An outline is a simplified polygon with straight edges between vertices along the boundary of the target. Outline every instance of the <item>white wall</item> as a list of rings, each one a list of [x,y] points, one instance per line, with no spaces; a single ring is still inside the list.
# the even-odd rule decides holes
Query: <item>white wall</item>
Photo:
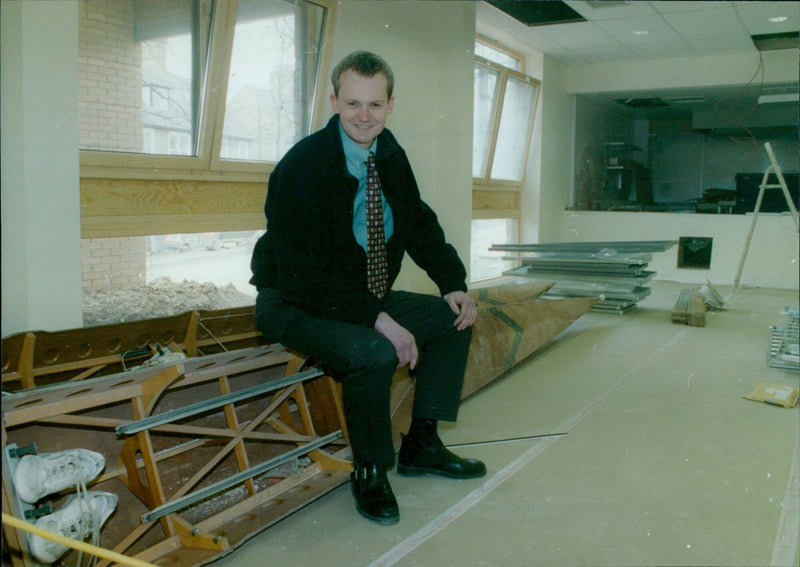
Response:
[[[753,217],[752,215],[733,215],[621,212],[564,211],[560,241],[677,240],[681,237],[709,237],[713,239],[710,269],[695,269],[677,268],[678,245],[665,252],[655,254],[648,268],[657,272],[656,279],[702,284],[708,280],[717,285],[733,285]],[[798,233],[790,214],[763,213],[758,216],[740,282],[742,286],[798,289],[798,271],[800,267],[798,260]]]
[[[573,109],[572,98],[566,91],[566,67],[549,56],[545,56],[542,90],[542,111],[539,119],[542,123],[541,171],[539,209],[539,232],[538,237],[540,242],[550,242],[558,240],[561,222],[561,215],[568,204],[570,181],[570,169],[572,150],[572,131]],[[523,233],[523,242],[527,242],[528,235]]]
[[[82,326],[78,133],[78,4],[73,0],[37,1],[3,0],[0,4],[2,71],[0,82],[2,97],[0,136],[3,142],[0,169],[2,224],[2,336],[27,330],[53,330]]]
[[[470,249],[473,68],[473,49],[475,34],[475,4],[471,2],[432,2],[428,1],[370,2],[344,0],[338,4],[331,67],[346,54],[356,50],[365,49],[381,55],[393,69],[395,76],[394,109],[386,124],[407,152],[424,200],[435,210],[450,242],[456,247],[463,262],[469,267]],[[396,288],[435,293],[437,288],[407,257]]]

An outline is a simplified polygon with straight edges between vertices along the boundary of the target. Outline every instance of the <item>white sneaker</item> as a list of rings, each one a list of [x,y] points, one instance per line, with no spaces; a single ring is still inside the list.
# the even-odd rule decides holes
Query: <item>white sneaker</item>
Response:
[[[103,469],[105,465],[105,458],[101,454],[88,450],[79,448],[57,452],[23,456],[18,464],[14,474],[14,482],[18,495],[23,501],[33,504],[44,496],[58,492],[73,485],[79,487],[95,478]]]
[[[99,532],[101,527],[115,509],[118,501],[117,495],[108,492],[90,491],[85,493],[71,495],[67,500],[64,506],[52,513],[40,518],[35,522],[36,526],[62,536],[81,541],[92,533],[95,545],[99,540]],[[50,564],[58,560],[69,548],[66,546],[37,535],[31,535],[29,540],[31,551],[35,558],[43,563]]]

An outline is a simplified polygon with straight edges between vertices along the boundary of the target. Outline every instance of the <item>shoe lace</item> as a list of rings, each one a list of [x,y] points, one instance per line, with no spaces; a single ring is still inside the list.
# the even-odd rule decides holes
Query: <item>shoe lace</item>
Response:
[[[49,487],[60,487],[69,484],[74,478],[76,487],[85,486],[85,480],[83,477],[83,471],[78,454],[74,452],[68,452],[59,459],[52,463],[45,478],[45,484]]]
[[[96,507],[91,505],[91,497],[87,489],[83,468],[76,453],[69,453],[63,463],[56,466],[58,470],[53,472],[54,477],[57,475],[61,477],[68,476],[75,479],[76,493],[79,515],[75,523],[70,523],[67,529],[82,539],[87,535],[81,527],[87,525],[91,531],[92,543],[96,548],[99,544],[100,510]],[[78,555],[76,566],[80,567],[83,563],[83,551],[78,549]],[[92,567],[96,562],[97,556],[91,555],[86,567]]]
[[[79,537],[84,538],[88,535],[81,527],[87,525],[92,537],[91,544],[96,547],[99,547],[100,533],[101,511],[98,506],[91,506],[91,497],[86,489],[85,484],[81,483],[78,490],[77,497],[79,512],[79,516],[77,520],[77,526],[72,523],[71,528],[74,526]],[[83,551],[78,549],[77,567],[83,566]],[[91,555],[87,563],[87,567],[91,567],[96,563],[97,559],[96,555]]]

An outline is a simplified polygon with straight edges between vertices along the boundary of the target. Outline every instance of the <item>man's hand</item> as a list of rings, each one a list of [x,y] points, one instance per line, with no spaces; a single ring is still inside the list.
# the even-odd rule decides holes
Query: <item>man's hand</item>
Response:
[[[410,369],[414,369],[417,363],[418,357],[418,352],[414,337],[407,329],[396,322],[386,312],[380,312],[377,318],[374,326],[375,330],[387,337],[394,345],[399,360],[398,364],[398,368],[408,364]]]
[[[442,297],[448,304],[453,312],[459,316],[454,320],[454,324],[459,330],[463,330],[473,325],[477,317],[477,307],[473,299],[463,291],[453,291]]]

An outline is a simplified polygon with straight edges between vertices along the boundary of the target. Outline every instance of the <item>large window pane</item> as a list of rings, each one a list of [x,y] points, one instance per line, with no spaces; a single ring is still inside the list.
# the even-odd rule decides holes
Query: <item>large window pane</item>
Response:
[[[240,0],[238,10],[228,87],[221,155],[223,159],[259,161],[277,161],[299,139],[308,133],[325,13],[325,9],[315,4],[277,0]]]
[[[180,155],[195,155],[201,86],[200,78],[204,76],[212,8],[212,0],[80,0],[79,55],[79,113],[80,145],[82,149]]]
[[[490,247],[495,244],[510,244],[517,243],[517,224],[515,219],[507,218],[497,219],[473,219],[471,230],[471,254],[470,281],[474,282],[500,276],[504,271],[513,268],[513,262],[503,259],[505,252],[489,252]]]
[[[489,143],[491,131],[492,115],[495,101],[499,72],[484,66],[475,64],[474,93],[473,138],[473,146],[472,173],[473,177],[484,177]]]
[[[504,99],[502,115],[498,132],[498,139],[491,172],[492,179],[512,180],[517,181],[522,179],[522,168],[527,148],[528,135],[535,102],[536,90],[535,86],[526,82],[510,77],[507,83]]]

